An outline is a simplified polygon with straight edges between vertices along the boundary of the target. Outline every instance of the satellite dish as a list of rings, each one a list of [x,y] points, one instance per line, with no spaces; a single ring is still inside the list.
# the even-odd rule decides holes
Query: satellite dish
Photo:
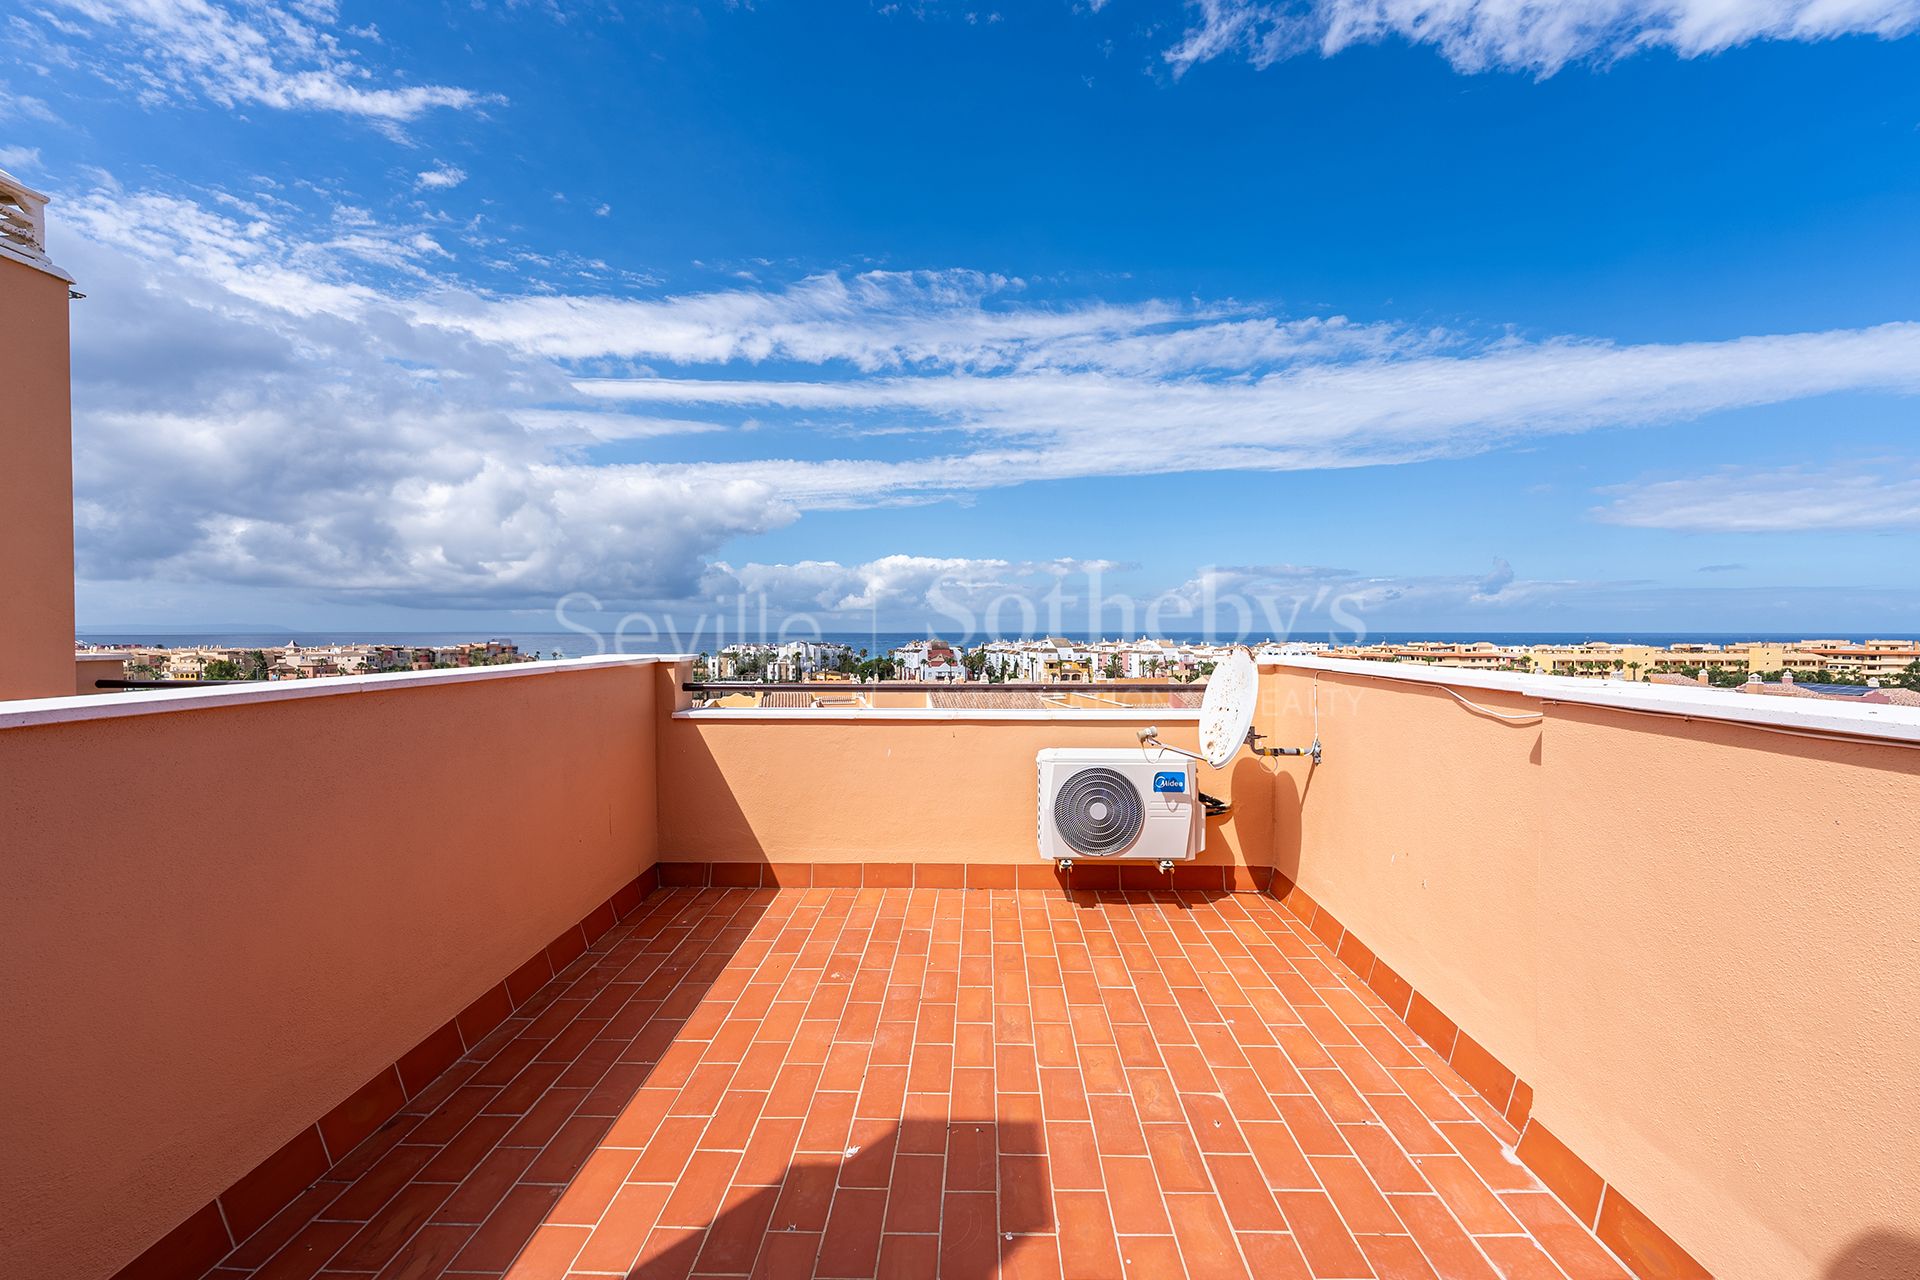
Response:
[[[1251,652],[1245,647],[1235,646],[1210,675],[1204,696],[1199,723],[1200,755],[1215,769],[1224,767],[1247,741],[1258,696],[1258,670]]]

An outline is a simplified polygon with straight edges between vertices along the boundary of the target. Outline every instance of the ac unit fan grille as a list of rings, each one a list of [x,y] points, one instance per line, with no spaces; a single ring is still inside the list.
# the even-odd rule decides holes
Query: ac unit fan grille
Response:
[[[1145,821],[1142,806],[1135,785],[1115,769],[1095,767],[1081,770],[1059,788],[1054,801],[1054,824],[1062,840],[1076,852],[1090,856],[1103,856],[1130,846],[1140,835]]]

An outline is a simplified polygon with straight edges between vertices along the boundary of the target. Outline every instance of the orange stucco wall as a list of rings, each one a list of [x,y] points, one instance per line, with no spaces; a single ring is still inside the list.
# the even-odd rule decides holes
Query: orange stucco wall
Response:
[[[1920,1250],[1920,748],[1788,736],[1756,727],[1537,701],[1514,693],[1464,689],[1474,701],[1504,712],[1543,711],[1542,721],[1517,726],[1475,714],[1438,688],[1381,678],[1280,669],[1263,678],[1263,721],[1284,737],[1310,733],[1311,690],[1317,678],[1325,763],[1285,762],[1273,807],[1275,862],[1391,966],[1537,1090],[1533,1114],[1718,1276],[1750,1278],[1877,1276],[1876,1261]]]
[[[0,550],[0,699],[67,695],[73,691],[74,578],[71,428],[67,281],[0,256],[0,314],[5,316],[5,339],[0,341]]]
[[[1036,753],[1046,747],[1122,747],[1136,745],[1138,728],[1158,722],[1168,742],[1192,749],[1196,726],[1149,715],[1127,720],[884,720],[664,719],[661,728],[661,858],[687,861],[1035,863]],[[1200,766],[1200,788],[1235,804],[1232,815],[1209,822],[1203,862],[1266,866],[1273,768],[1244,756],[1225,772]]]
[[[0,1026],[10,1029],[0,1064],[1,1275],[105,1277],[250,1170],[654,862],[654,668],[635,665],[400,685],[230,706],[0,729],[0,811],[6,815],[0,874]]]

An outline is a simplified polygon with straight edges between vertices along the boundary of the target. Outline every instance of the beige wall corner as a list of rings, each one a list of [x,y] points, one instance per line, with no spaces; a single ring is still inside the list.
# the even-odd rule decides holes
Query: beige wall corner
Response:
[[[73,693],[74,585],[68,283],[62,276],[7,255],[0,255],[0,314],[5,316],[6,340],[0,343],[0,549],[0,699],[63,696]]]

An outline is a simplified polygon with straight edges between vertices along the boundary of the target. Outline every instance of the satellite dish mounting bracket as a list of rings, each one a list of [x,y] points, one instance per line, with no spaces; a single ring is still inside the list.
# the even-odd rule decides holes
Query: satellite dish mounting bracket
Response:
[[[1244,742],[1254,755],[1265,757],[1310,757],[1315,764],[1322,763],[1323,745],[1317,738],[1307,747],[1263,747],[1258,744],[1267,736],[1250,727]],[[1158,726],[1147,726],[1139,731],[1138,737],[1142,744],[1205,763],[1212,763],[1205,756],[1167,743],[1160,739]]]
[[[1263,747],[1258,744],[1267,736],[1250,727],[1246,739],[1247,746],[1254,755],[1265,757],[1292,757],[1309,756],[1315,764],[1321,763],[1323,752],[1322,745],[1317,737],[1309,747]]]

